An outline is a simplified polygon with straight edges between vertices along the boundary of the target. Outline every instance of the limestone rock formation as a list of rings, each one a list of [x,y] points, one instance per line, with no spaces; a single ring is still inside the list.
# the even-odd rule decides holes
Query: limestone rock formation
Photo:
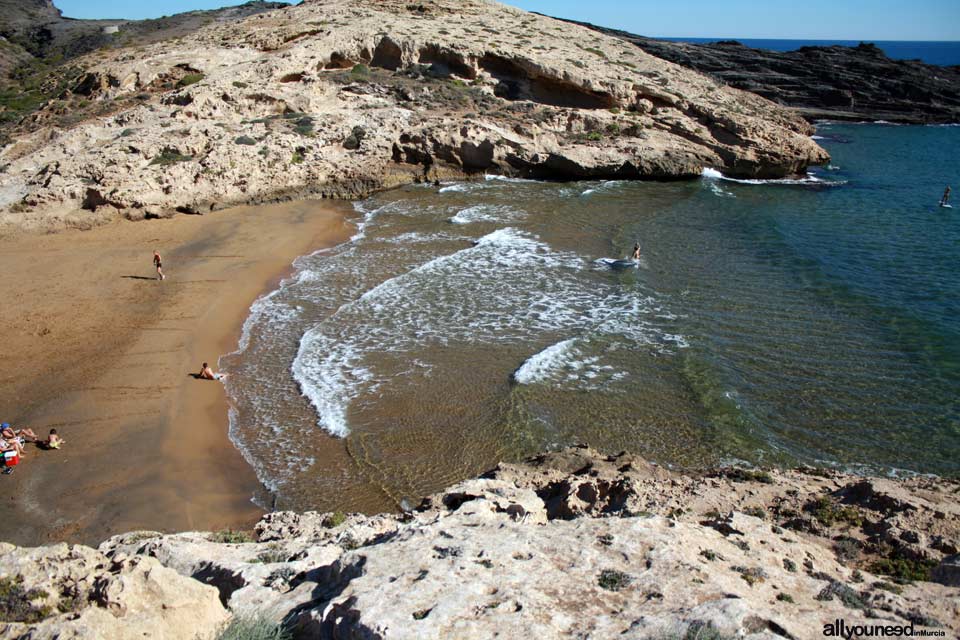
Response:
[[[353,198],[425,177],[466,176],[485,172],[552,178],[676,178],[697,176],[707,166],[738,176],[779,177],[828,161],[828,155],[809,138],[812,128],[795,114],[768,101],[654,57],[617,38],[485,0],[434,0],[414,5],[396,0],[368,4],[357,0],[310,1],[229,23],[213,24],[176,41],[93,54],[74,61],[84,69],[69,91],[21,124],[16,141],[0,153],[0,223],[16,227],[87,226],[119,216],[135,219],[180,211],[203,212],[225,205],[304,195]]]
[[[44,548],[24,549],[0,542],[0,640],[68,640],[72,639],[125,640],[137,638],[209,640],[215,637],[230,615],[218,601],[216,590],[162,566],[156,559],[142,555],[127,557],[117,553],[110,559],[88,547],[62,544]]]
[[[902,480],[860,478],[822,470],[772,471],[729,469],[697,476],[677,474],[628,454],[608,456],[580,447],[541,456],[519,465],[508,464],[428,498],[413,512],[379,516],[276,513],[267,515],[256,527],[257,542],[223,543],[211,534],[134,533],[113,537],[99,549],[110,558],[149,556],[181,573],[218,588],[221,601],[237,615],[261,614],[290,629],[296,638],[445,638],[532,637],[659,638],[670,637],[823,638],[823,626],[842,618],[846,625],[892,624],[943,630],[949,637],[960,631],[960,592],[955,585],[957,545],[960,541],[960,484],[929,478]]]
[[[650,54],[709,75],[733,87],[755,93],[779,104],[791,107],[809,120],[826,119],[884,121],[906,124],[944,124],[960,122],[960,66],[946,67],[927,64],[917,60],[892,60],[877,45],[862,43],[855,47],[839,46],[806,46],[787,52],[751,48],[736,41],[724,41],[706,44],[665,41],[578,22],[601,33],[619,37]]]

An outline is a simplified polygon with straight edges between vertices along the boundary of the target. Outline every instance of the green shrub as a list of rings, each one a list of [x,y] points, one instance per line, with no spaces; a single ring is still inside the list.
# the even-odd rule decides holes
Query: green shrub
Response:
[[[308,116],[301,116],[294,123],[294,132],[305,137],[312,137],[314,133],[314,121],[312,117]]]
[[[291,158],[291,164],[298,165],[296,164],[301,164],[305,161],[305,157],[301,151],[297,150],[293,154]]]
[[[179,80],[176,86],[179,88],[186,87],[197,83],[204,79],[205,75],[202,73],[189,73]]]
[[[866,609],[866,604],[860,594],[850,587],[842,583],[834,581],[822,589],[815,598],[817,601],[832,601],[835,597],[841,601],[846,607],[854,609]]]
[[[188,156],[181,154],[178,150],[171,148],[166,148],[150,162],[150,166],[157,165],[163,166],[192,160],[193,156]]]
[[[741,578],[748,583],[751,587],[755,584],[764,581],[767,576],[766,572],[760,567],[749,568],[740,566],[735,566],[731,569],[740,574]]]
[[[370,73],[370,69],[367,65],[363,64],[356,64],[351,70],[351,76],[355,79],[365,79],[369,77]]]
[[[868,568],[870,572],[880,575],[884,575],[892,577],[899,581],[907,582],[912,581],[930,581],[932,569],[938,564],[931,560],[921,560],[899,557],[901,558],[883,558],[872,563]]]
[[[249,136],[243,135],[238,137],[234,140],[235,144],[241,145],[252,146],[257,144],[256,140]]]
[[[218,640],[292,640],[292,635],[281,626],[261,616],[238,616],[233,618],[218,636]]]
[[[775,600],[783,602],[791,603],[791,604],[795,602],[792,596],[788,594],[780,592],[777,596]]]
[[[246,88],[249,86],[247,83],[240,81],[233,81],[232,84],[234,87],[244,89],[242,88]]]
[[[634,581],[628,574],[615,570],[605,569],[600,574],[598,578],[598,585],[602,588],[611,591],[617,592],[629,586]]]
[[[766,510],[762,507],[756,506],[754,507],[749,507],[744,509],[743,513],[750,516],[758,518],[762,520],[766,519],[767,515]]]
[[[217,543],[223,543],[234,544],[249,543],[254,541],[250,533],[245,531],[234,531],[230,529],[225,529],[211,534],[209,541]]]
[[[334,528],[344,523],[346,519],[346,515],[341,511],[337,511],[326,516],[322,522],[322,526],[326,528]]]
[[[0,578],[0,622],[18,622],[30,624],[42,621],[52,614],[52,609],[48,606],[37,607],[30,601],[47,597],[47,593],[37,589],[24,590],[22,576]]]
[[[253,562],[268,564],[285,563],[289,558],[289,553],[281,546],[277,544],[271,544],[264,550],[259,553]]]
[[[127,128],[123,130],[122,130],[120,134],[119,133],[120,137],[129,137],[133,135],[137,132],[137,129],[133,128]]]
[[[829,527],[839,523],[844,523],[853,526],[860,526],[862,523],[862,519],[858,511],[852,507],[842,507],[836,504],[833,499],[828,496],[822,496],[812,500],[805,505],[804,509],[813,515],[815,519],[825,526]]]
[[[759,471],[747,469],[739,467],[733,467],[722,471],[721,475],[735,482],[756,482],[766,484],[773,484],[774,480],[770,474],[764,471]]]
[[[903,589],[901,586],[887,582],[881,581],[873,584],[873,588],[890,592],[898,595],[902,593]]]

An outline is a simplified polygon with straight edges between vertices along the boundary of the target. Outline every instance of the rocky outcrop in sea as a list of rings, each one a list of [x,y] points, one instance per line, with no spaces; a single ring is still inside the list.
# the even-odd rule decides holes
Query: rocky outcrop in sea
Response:
[[[0,226],[43,229],[91,225],[119,217],[138,219],[168,215],[173,212],[202,213],[229,205],[295,197],[359,198],[375,191],[418,180],[494,173],[535,178],[690,178],[710,167],[743,177],[782,177],[828,161],[828,154],[809,138],[813,128],[789,109],[649,54],[617,38],[486,0],[424,2],[333,0],[307,2],[234,21],[212,24],[176,40],[93,53],[71,61],[78,70],[68,89],[20,123],[0,155]]]
[[[675,473],[628,454],[606,456],[584,447],[575,447],[516,464],[506,464],[427,499],[408,513],[375,516],[284,512],[266,514],[253,532],[181,533],[136,532],[113,537],[96,550],[71,544],[31,549],[0,545],[0,638],[214,638],[231,620],[283,626],[296,638],[488,638],[492,637],[697,638],[823,638],[825,625],[883,625],[943,632],[949,638],[960,632],[960,483],[933,478],[891,479],[857,477],[823,469],[776,471],[733,468],[697,475]],[[9,603],[12,591],[22,596],[15,608]]]
[[[858,46],[804,46],[794,51],[784,52],[753,48],[733,40],[702,44],[658,40],[612,29],[576,22],[604,34],[618,37],[657,57],[706,74],[730,86],[762,96],[778,104],[790,107],[811,121],[825,119],[864,121],[882,121],[905,124],[943,124],[960,122],[960,66],[947,67],[927,64],[919,60],[893,60],[874,44],[862,43]]]

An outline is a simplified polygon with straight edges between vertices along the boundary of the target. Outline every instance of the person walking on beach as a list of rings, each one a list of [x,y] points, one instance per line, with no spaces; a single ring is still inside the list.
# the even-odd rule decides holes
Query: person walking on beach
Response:
[[[157,274],[157,279],[162,281],[166,278],[162,271],[162,258],[159,252],[155,250],[153,257],[153,262],[155,266]]]
[[[951,192],[951,186],[946,186],[943,196],[940,202],[940,206],[947,206]]]

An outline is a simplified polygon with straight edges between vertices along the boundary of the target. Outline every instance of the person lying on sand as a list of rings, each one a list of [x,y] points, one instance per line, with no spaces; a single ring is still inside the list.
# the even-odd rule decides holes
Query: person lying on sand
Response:
[[[45,449],[59,449],[65,442],[58,434],[56,429],[51,429],[47,440],[42,443]]]
[[[38,436],[36,434],[32,429],[28,428],[22,428],[24,429],[14,430],[15,435],[19,438],[24,442],[35,442],[38,440]]]

